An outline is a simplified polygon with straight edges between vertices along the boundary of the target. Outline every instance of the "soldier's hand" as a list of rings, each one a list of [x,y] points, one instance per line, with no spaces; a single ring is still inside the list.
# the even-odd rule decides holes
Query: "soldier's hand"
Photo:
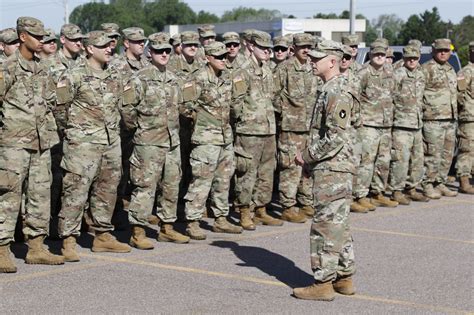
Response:
[[[305,162],[303,159],[302,154],[302,153],[298,151],[296,154],[295,159],[294,158],[295,163],[299,166],[304,166]]]

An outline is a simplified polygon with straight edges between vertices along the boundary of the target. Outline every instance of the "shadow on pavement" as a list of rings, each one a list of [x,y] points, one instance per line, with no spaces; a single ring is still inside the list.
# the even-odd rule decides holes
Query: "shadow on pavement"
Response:
[[[312,275],[295,266],[294,262],[281,255],[275,253],[263,248],[251,246],[243,246],[235,242],[229,241],[215,241],[209,245],[229,249],[244,263],[238,263],[237,265],[245,267],[254,267],[269,275],[274,277],[281,282],[292,288],[311,285],[314,281]]]

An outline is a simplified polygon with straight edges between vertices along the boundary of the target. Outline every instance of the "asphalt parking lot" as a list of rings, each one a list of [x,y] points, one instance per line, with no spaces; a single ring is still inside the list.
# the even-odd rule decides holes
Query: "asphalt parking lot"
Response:
[[[18,268],[17,274],[0,274],[0,309],[2,314],[98,314],[134,314],[138,313],[171,314],[290,314],[474,314],[474,196],[460,195],[455,198],[445,198],[427,203],[416,203],[391,209],[381,208],[366,214],[351,214],[357,269],[355,280],[357,294],[350,297],[338,295],[333,302],[302,301],[291,296],[292,288],[312,284],[312,276],[309,260],[309,237],[310,221],[303,224],[286,223],[281,227],[258,227],[256,231],[235,235],[218,234],[208,231],[208,240],[181,245],[157,242],[154,251],[133,250],[128,254],[96,254],[91,252],[92,237],[85,233],[79,241],[81,261],[60,266],[27,265],[23,261],[26,251],[25,245],[17,243],[12,246]],[[58,253],[60,241],[48,241],[49,246]],[[117,232],[118,239],[128,240],[129,232]],[[148,237],[156,237],[156,232],[150,229]],[[206,219],[209,229],[213,219]]]

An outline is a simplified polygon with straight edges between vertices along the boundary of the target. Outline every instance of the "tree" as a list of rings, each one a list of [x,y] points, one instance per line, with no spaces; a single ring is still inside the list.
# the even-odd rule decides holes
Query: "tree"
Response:
[[[399,36],[399,44],[407,44],[410,39],[417,39],[426,45],[430,44],[437,38],[445,38],[448,28],[446,23],[442,21],[437,8],[435,6],[430,13],[427,9],[424,13],[417,15],[411,15],[401,29]]]
[[[198,12],[195,23],[197,24],[214,23],[218,23],[220,20],[220,18],[216,15],[202,10]]]
[[[375,30],[381,29],[383,33],[383,37],[387,39],[390,44],[394,45],[399,44],[398,39],[398,35],[401,30],[403,25],[404,25],[404,21],[395,14],[382,14],[376,19],[372,20],[371,25]]]
[[[221,22],[240,21],[240,22],[263,21],[267,21],[283,17],[279,10],[258,9],[248,8],[240,6],[242,7],[235,8],[230,11],[225,11],[221,18]]]
[[[69,18],[70,22],[75,24],[79,26],[84,32],[88,32],[94,30],[100,29],[100,24],[106,21],[111,21],[113,16],[116,15],[115,8],[103,3],[88,3],[83,5],[77,6],[71,13]]]
[[[196,20],[196,13],[185,3],[178,0],[160,0],[150,3],[146,3],[144,9],[147,22],[157,31],[162,31],[165,25],[174,24],[193,24]]]
[[[452,29],[453,30],[453,34],[452,38],[454,45],[461,60],[462,66],[466,65],[469,60],[469,48],[468,46],[470,41],[474,40],[474,17],[470,15],[464,17],[458,25],[454,25]]]

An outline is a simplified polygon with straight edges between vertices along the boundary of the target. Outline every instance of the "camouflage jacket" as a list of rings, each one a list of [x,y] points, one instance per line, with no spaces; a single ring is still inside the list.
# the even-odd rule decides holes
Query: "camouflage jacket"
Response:
[[[242,67],[248,76],[245,81],[234,82],[237,90],[241,90],[240,86],[247,86],[248,88],[244,97],[244,101],[233,107],[233,117],[235,117],[235,129],[237,134],[256,135],[274,135],[276,131],[275,116],[274,110],[272,102],[274,95],[274,88],[273,75],[268,65],[264,63],[260,67],[253,55]]]
[[[113,69],[107,68],[104,70],[99,71],[90,67],[88,62],[87,62],[64,72],[57,84],[57,103],[66,107],[66,119],[65,134],[66,140],[83,143],[106,144],[111,144],[119,139],[119,131],[120,111],[122,104],[122,100],[123,88],[120,73]]]
[[[125,55],[118,56],[111,61],[109,66],[115,69],[120,72],[123,80],[124,86],[128,82],[134,73],[143,68],[149,64],[148,60],[144,56],[139,60],[134,60],[130,59]]]
[[[128,84],[124,87],[123,110],[124,121],[129,129],[136,129],[134,136],[133,142],[138,145],[150,145],[164,147],[175,147],[180,144],[179,133],[179,104],[182,100],[180,85],[177,76],[168,70],[164,72],[160,72],[156,66],[150,64],[133,75]]]
[[[241,53],[239,53],[236,57],[232,63],[230,63],[227,59],[226,63],[226,67],[231,70],[232,69],[239,69],[245,63],[246,59],[246,57]]]
[[[376,70],[371,64],[365,64],[358,73],[359,81],[359,94],[361,105],[362,122],[364,126],[379,127],[391,127],[393,123],[393,100],[392,95],[395,85],[395,81],[393,77],[393,73],[384,66],[379,70]]]
[[[424,95],[423,118],[425,120],[438,120],[457,119],[457,76],[452,66],[447,62],[443,65],[440,64],[433,59],[422,65],[422,67],[425,74],[426,84]]]
[[[0,146],[7,146],[16,147],[33,150],[46,150],[59,142],[56,123],[52,111],[54,105],[55,93],[54,83],[48,72],[40,63],[39,59],[35,57],[32,61],[26,60],[18,50],[7,59],[0,70],[0,103],[3,102],[1,109],[0,136]]]
[[[195,73],[206,65],[200,60],[196,59],[190,64],[186,61],[185,57],[181,54],[182,55],[172,55],[168,64],[167,68],[173,72],[182,80],[192,80]]]
[[[420,129],[422,126],[422,119],[423,95],[425,87],[425,78],[421,66],[417,66],[413,71],[408,70],[406,67],[402,66],[395,71],[394,74],[396,84],[393,96],[394,100],[394,119],[393,124],[395,127],[399,127],[413,129]]]
[[[276,70],[274,74],[274,78],[276,95],[273,103],[279,120],[279,125],[282,131],[303,132],[308,132],[310,128],[310,122],[317,91],[317,77],[313,75],[313,71],[309,63],[301,64],[296,57],[292,57],[280,65]]]
[[[474,63],[470,62],[458,73],[458,88],[459,92],[458,101],[458,106],[459,122],[474,122]]]
[[[355,168],[353,158],[353,147],[352,140],[355,136],[355,131],[351,124],[351,115],[352,109],[358,101],[355,97],[346,90],[346,80],[342,75],[338,75],[325,82],[318,95],[312,118],[309,144],[307,148],[303,153],[303,159],[312,169],[327,170],[342,172],[355,173]]]
[[[45,59],[41,60],[48,68],[52,75],[54,80],[55,80],[55,84],[58,82],[59,78],[66,69],[69,69],[79,65],[85,63],[86,59],[80,55],[79,55],[74,59],[69,58],[65,56],[62,50],[59,50],[55,55],[50,58]]]

